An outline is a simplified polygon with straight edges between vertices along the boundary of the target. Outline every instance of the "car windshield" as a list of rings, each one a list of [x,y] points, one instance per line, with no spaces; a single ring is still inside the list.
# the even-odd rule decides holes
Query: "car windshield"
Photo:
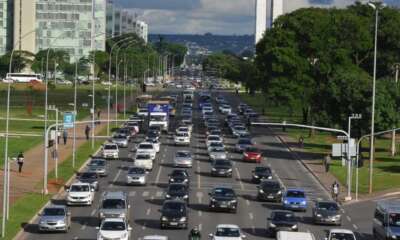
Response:
[[[185,172],[181,171],[173,171],[171,174],[172,177],[186,177],[187,175]]]
[[[251,145],[252,144],[250,139],[239,139],[238,144],[241,145]]]
[[[224,152],[226,151],[222,148],[214,148],[210,151],[213,152]]]
[[[179,137],[188,137],[188,133],[178,132],[180,133],[176,133],[176,136]]]
[[[151,116],[150,121],[165,121],[166,117],[164,116]]]
[[[293,213],[287,212],[275,212],[273,216],[273,220],[280,221],[295,221],[295,217]]]
[[[124,231],[126,227],[124,222],[120,222],[118,221],[114,222],[110,221],[105,221],[107,222],[104,222],[101,228],[101,230],[106,231]]]
[[[95,179],[97,178],[97,174],[95,173],[89,172],[85,172],[80,174],[80,178],[89,179]]]
[[[186,191],[186,185],[177,184],[175,185],[173,184],[169,186],[168,192],[171,193],[181,193]]]
[[[255,170],[256,173],[271,173],[271,169],[266,167],[256,167]]]
[[[139,147],[139,149],[153,149],[153,145],[151,144],[140,144]]]
[[[267,182],[262,182],[261,186],[262,186],[263,189],[280,189],[280,186],[278,182],[265,181]]]
[[[190,130],[186,127],[181,127],[177,130],[183,132],[187,132]]]
[[[224,147],[222,143],[220,142],[212,142],[211,144],[210,142],[210,147],[217,148],[223,148]]]
[[[184,212],[185,210],[185,208],[184,203],[176,202],[168,202],[163,205],[163,211],[167,211],[180,212]]]
[[[304,192],[300,191],[296,191],[290,190],[292,191],[288,191],[286,195],[287,197],[294,198],[305,198],[305,196]]]
[[[61,216],[65,215],[65,210],[62,208],[45,208],[43,214],[43,215],[48,216]]]
[[[355,240],[355,238],[353,234],[345,233],[332,233],[331,236],[330,240]]]
[[[220,141],[220,138],[216,136],[211,136],[213,137],[208,137],[208,140],[211,141]]]
[[[150,159],[150,155],[144,154],[140,154],[136,155],[135,161],[136,160],[146,160]]]
[[[215,166],[226,166],[231,167],[232,165],[230,161],[228,160],[216,160],[215,162]]]
[[[219,237],[240,237],[240,233],[239,229],[235,228],[221,227],[223,228],[218,228],[215,235]]]
[[[338,205],[336,203],[332,202],[320,202],[317,204],[317,208],[321,210],[338,211],[339,209]]]
[[[139,112],[142,113],[147,113],[147,109],[139,109]]]
[[[145,169],[141,168],[131,168],[128,170],[128,174],[145,174]]]
[[[240,131],[244,131],[247,129],[245,127],[241,126],[237,126],[236,125],[235,130]]]
[[[257,148],[251,147],[249,147],[245,150],[248,152],[256,153],[259,152]]]
[[[400,214],[398,213],[393,213],[389,215],[389,225],[392,226],[396,227],[400,227]]]
[[[121,135],[123,134],[114,136],[114,139],[126,139],[126,135]]]
[[[72,185],[70,189],[71,192],[88,192],[90,189],[91,188],[87,185]]]
[[[102,208],[107,209],[124,209],[125,207],[125,201],[121,199],[106,199],[103,201]]]
[[[214,188],[213,195],[215,196],[232,197],[236,196],[235,195],[235,193],[233,189],[227,188],[216,188],[215,190]]]
[[[117,149],[117,145],[105,145],[104,148],[106,150],[116,150]]]
[[[176,153],[176,157],[185,158],[190,158],[191,156],[190,152],[185,152],[181,151],[183,152],[178,152]]]
[[[89,165],[94,166],[104,166],[106,165],[106,161],[102,160],[91,160],[89,164]]]

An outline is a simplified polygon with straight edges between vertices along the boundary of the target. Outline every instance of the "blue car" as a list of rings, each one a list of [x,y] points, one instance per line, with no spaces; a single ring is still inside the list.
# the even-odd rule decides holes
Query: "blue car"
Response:
[[[288,210],[293,210],[306,211],[307,209],[307,200],[305,191],[303,189],[293,188],[288,188],[284,195],[282,199],[283,207]]]

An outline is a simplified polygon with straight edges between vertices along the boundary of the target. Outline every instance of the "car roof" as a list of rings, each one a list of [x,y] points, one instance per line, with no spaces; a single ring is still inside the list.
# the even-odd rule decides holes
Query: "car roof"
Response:
[[[125,220],[122,218],[106,218],[102,221],[105,222],[124,222],[125,224]]]
[[[343,229],[330,229],[330,233],[343,233],[350,234],[354,234],[351,230]]]
[[[126,196],[125,192],[119,191],[115,191],[111,192],[111,191],[109,192],[105,192],[103,196],[105,197],[103,198],[112,199],[116,199],[125,198]]]
[[[218,224],[216,228],[236,228],[240,229],[238,225],[230,224]]]
[[[287,188],[287,192],[290,191],[296,191],[305,193],[305,190],[300,188]]]
[[[73,183],[72,182],[71,186],[74,185],[90,185],[90,183],[85,183],[78,181],[77,181]]]
[[[377,202],[377,208],[387,212],[394,213],[400,213],[400,200],[382,200]]]
[[[59,208],[66,209],[68,208],[64,205],[55,204],[51,204],[47,206],[43,209],[52,208]]]

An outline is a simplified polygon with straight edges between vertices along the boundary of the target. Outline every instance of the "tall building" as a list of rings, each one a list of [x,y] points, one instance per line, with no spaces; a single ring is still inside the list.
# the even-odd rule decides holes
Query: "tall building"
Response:
[[[12,48],[12,22],[13,24],[12,15],[13,11],[11,11],[13,7],[13,1],[11,0],[0,0],[0,55],[3,55]]]
[[[136,20],[133,24],[134,28],[134,32],[140,37],[144,40],[145,43],[149,42],[148,41],[148,24],[142,21]]]
[[[35,53],[41,50],[50,48],[55,49],[60,49],[68,52],[72,58],[80,58],[88,55],[91,49],[92,1],[94,1],[95,37],[95,44],[94,46],[96,50],[105,50],[106,30],[106,0],[66,0],[61,1],[57,0],[14,0],[14,41],[17,45],[19,49]]]
[[[255,43],[257,44],[259,40],[263,37],[263,35],[267,28],[271,28],[273,23],[277,18],[283,14],[283,0],[256,0],[255,10],[256,14]]]

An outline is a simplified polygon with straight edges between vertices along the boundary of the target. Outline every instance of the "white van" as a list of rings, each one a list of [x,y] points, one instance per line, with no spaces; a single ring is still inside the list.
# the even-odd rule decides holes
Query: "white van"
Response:
[[[293,232],[283,231],[279,231],[276,236],[276,239],[279,240],[316,240],[313,234],[312,233],[304,232]]]

